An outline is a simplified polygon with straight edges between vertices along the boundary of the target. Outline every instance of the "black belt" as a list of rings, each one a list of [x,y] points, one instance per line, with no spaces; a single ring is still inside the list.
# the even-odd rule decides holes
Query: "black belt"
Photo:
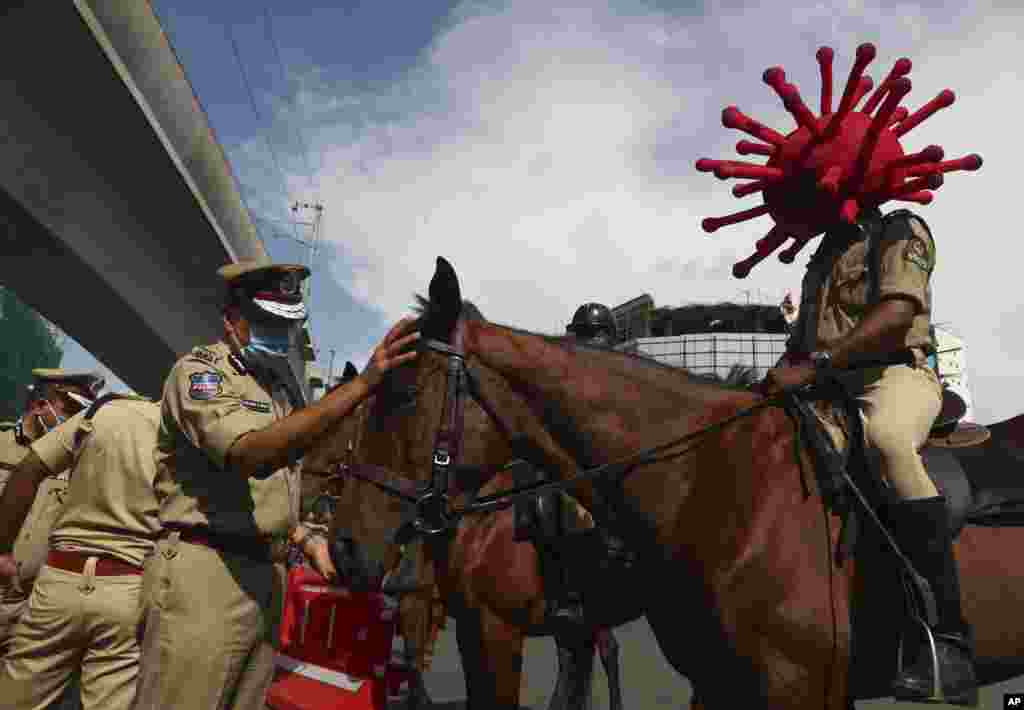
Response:
[[[271,562],[271,544],[258,538],[215,532],[206,527],[188,527],[166,526],[162,537],[166,538],[172,532],[179,532],[180,540],[187,543],[201,545],[217,551],[246,557],[257,561],[266,562]]]

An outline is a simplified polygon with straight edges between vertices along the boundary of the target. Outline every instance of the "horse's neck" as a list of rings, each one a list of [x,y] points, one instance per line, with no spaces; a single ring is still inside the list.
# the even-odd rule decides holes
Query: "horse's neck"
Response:
[[[574,352],[538,336],[514,331],[490,324],[474,323],[467,328],[466,345],[482,363],[499,374],[521,393],[544,421],[545,427],[566,450],[585,462],[601,448],[604,455],[614,455],[663,442],[665,430],[679,437],[722,414],[735,410],[747,395],[690,380],[684,373],[658,367],[618,353],[584,350]]]

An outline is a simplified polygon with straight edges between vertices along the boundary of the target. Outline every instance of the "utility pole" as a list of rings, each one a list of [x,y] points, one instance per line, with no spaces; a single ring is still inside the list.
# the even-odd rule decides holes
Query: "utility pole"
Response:
[[[322,218],[324,207],[319,203],[296,202],[291,207],[293,213],[297,215],[300,209],[313,211],[313,218],[311,222],[295,220],[297,224],[312,227],[312,237],[310,242],[304,242],[309,249],[308,253],[307,266],[312,274],[315,258],[319,245]],[[310,303],[312,275],[305,282],[305,292],[304,297],[308,308]]]
[[[333,382],[333,368],[336,351],[333,347],[330,351],[330,359],[329,372],[325,388],[325,392],[328,388],[329,390]]]

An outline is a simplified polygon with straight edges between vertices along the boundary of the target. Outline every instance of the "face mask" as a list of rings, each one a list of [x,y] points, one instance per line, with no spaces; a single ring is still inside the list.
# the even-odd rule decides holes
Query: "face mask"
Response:
[[[270,373],[285,386],[294,407],[305,406],[306,401],[304,389],[300,384],[304,366],[299,339],[301,331],[301,322],[293,322],[282,324],[257,323],[250,323],[250,343],[241,349],[247,364],[264,373]]]

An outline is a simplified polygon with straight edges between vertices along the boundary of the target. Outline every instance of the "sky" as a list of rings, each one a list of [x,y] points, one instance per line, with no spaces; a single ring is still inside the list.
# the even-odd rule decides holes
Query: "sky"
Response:
[[[1024,355],[1023,310],[1017,288],[1024,250],[1013,208],[1019,185],[1014,166],[1024,164],[1024,144],[1016,134],[1023,70],[1005,58],[1016,56],[1024,29],[1024,9],[1014,2],[790,2],[787,13],[760,3],[598,2],[559,0],[472,2],[384,0],[362,2],[151,0],[228,157],[269,252],[278,260],[306,261],[310,226],[291,224],[293,201],[323,204],[322,242],[315,257],[310,312],[319,365],[338,374],[348,359],[361,368],[389,325],[408,312],[415,292],[426,292],[438,254],[450,260],[459,275],[462,291],[490,320],[544,332],[562,332],[578,304],[592,300],[614,305],[648,292],[659,307],[720,300],[779,302],[788,288],[797,296],[810,246],[788,266],[771,257],[741,281],[730,270],[771,227],[770,216],[705,234],[699,221],[760,204],[759,197],[733,198],[732,184],[694,169],[698,157],[736,159],[735,142],[748,136],[721,126],[721,111],[728,104],[786,134],[795,123],[760,76],[767,67],[781,65],[815,112],[821,85],[814,53],[822,44],[835,48],[835,104],[860,42],[874,42],[879,54],[867,71],[878,82],[900,56],[911,58],[913,89],[904,102],[912,111],[948,87],[958,100],[903,137],[906,153],[938,143],[950,158],[978,152],[986,160],[980,172],[950,174],[930,206],[916,207],[936,236],[938,264],[933,279],[934,317],[965,339],[968,378],[978,422],[1000,421],[1024,411],[1024,390],[1016,359]],[[90,356],[72,343],[64,367],[95,366]]]

